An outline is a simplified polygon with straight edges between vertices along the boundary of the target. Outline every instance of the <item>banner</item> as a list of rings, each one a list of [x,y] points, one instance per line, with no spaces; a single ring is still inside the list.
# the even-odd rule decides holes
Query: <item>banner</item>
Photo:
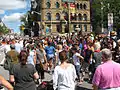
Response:
[[[108,13],[108,30],[111,31],[113,30],[113,13]]]
[[[70,11],[71,13],[75,13],[75,4],[74,3],[70,3]]]

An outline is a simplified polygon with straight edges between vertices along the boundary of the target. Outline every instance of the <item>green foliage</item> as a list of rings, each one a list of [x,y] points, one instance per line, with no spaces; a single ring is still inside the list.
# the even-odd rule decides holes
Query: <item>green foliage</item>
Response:
[[[9,33],[9,29],[4,25],[0,25],[0,34],[5,34]]]
[[[92,22],[94,30],[96,30],[96,29],[99,25],[101,27],[102,22],[104,24],[104,28],[107,28],[108,24],[108,13],[113,13],[114,19],[113,18],[114,22],[114,28],[118,26],[116,25],[120,23],[120,0],[93,0],[92,5],[92,14],[93,18],[92,16]],[[103,8],[103,9],[100,8],[104,7]]]

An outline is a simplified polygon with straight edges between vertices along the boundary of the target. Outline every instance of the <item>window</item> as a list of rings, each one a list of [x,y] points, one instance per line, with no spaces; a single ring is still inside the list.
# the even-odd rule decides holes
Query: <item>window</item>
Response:
[[[87,21],[87,15],[85,13],[83,16],[83,20],[86,21]]]
[[[84,25],[84,31],[87,32],[87,25]]]
[[[64,12],[64,18],[67,22],[68,20],[68,13],[66,12]]]
[[[81,3],[79,6],[79,9],[82,9],[83,8]]]
[[[59,2],[56,2],[56,8],[59,8],[60,6]]]
[[[76,25],[73,25],[74,31],[76,31]]]
[[[62,31],[61,25],[56,25],[57,32],[61,33]]]
[[[79,3],[77,3],[76,8],[79,9]]]
[[[76,20],[77,17],[75,13],[71,13],[70,15],[71,19],[69,20]]]
[[[47,7],[48,8],[52,7],[51,6],[50,2],[48,2],[46,3]]]
[[[51,19],[51,13],[47,13],[47,20],[50,21]]]
[[[60,20],[60,14],[58,13],[56,13],[56,20]]]
[[[81,21],[82,20],[82,16],[79,12],[78,16],[78,20]]]
[[[84,3],[83,7],[86,11],[87,8],[86,3],[85,5]]]
[[[78,15],[74,14],[74,20],[77,20],[77,16]]]
[[[81,24],[79,25],[80,31],[82,31],[82,25]]]

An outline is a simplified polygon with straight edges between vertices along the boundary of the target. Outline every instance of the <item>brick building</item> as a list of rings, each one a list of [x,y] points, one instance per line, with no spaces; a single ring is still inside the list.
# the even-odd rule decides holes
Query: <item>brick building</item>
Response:
[[[84,33],[90,32],[91,31],[90,27],[91,29],[91,25],[90,18],[91,18],[90,13],[90,0],[70,0],[73,2],[68,3],[64,1],[70,1],[68,0],[40,0],[41,2],[41,21],[44,27],[44,32],[49,34],[50,33],[67,33],[75,31],[75,32],[78,31],[82,31]]]

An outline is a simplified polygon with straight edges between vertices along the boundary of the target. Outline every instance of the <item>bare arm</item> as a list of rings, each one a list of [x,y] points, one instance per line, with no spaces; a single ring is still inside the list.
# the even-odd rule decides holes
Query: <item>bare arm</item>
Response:
[[[34,51],[34,63],[36,66],[36,51]]]
[[[11,84],[1,76],[0,75],[0,80],[2,85],[4,86],[9,90],[13,90],[13,88]]]
[[[35,73],[33,74],[35,75],[33,75],[35,79],[39,79],[39,76],[37,72]]]

